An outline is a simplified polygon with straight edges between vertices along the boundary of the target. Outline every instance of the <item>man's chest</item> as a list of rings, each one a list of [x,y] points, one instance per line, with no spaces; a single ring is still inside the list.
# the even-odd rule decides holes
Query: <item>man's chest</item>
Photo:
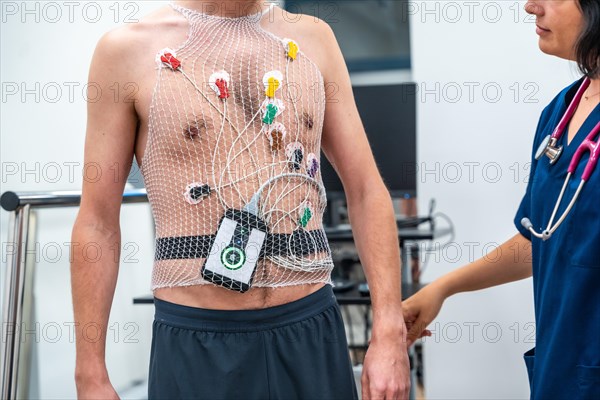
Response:
[[[135,90],[136,110],[141,121],[147,121],[152,112],[169,112],[185,109],[186,114],[196,116],[200,115],[209,120],[213,114],[222,115],[225,111],[239,122],[244,121],[249,122],[266,114],[267,106],[272,105],[273,114],[280,114],[285,111],[294,114],[296,122],[302,122],[310,128],[314,125],[315,114],[325,101],[322,75],[317,65],[303,56],[295,61],[286,58],[283,48],[278,48],[279,43],[269,43],[266,49],[251,51],[199,51],[185,47],[178,50],[175,56],[179,64],[175,70],[167,65],[155,62],[155,56],[149,57],[153,62],[146,61],[140,64],[138,77],[129,90]],[[157,103],[161,104],[161,110],[154,107]]]

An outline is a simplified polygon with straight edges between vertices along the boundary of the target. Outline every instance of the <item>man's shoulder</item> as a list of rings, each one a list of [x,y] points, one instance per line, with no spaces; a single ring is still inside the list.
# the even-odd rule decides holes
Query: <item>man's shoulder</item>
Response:
[[[312,22],[316,24],[325,24],[327,23],[316,15],[306,14],[301,12],[297,13],[291,11],[283,8],[279,8],[281,14],[283,19],[291,23],[295,23],[299,21],[308,21]],[[291,9],[295,12],[296,10]],[[302,11],[301,9],[297,11]]]
[[[184,39],[188,29],[186,19],[167,6],[163,6],[135,22],[127,23],[114,28],[104,33],[97,42],[95,51],[98,61],[103,64],[108,63],[116,69],[121,68],[125,76],[127,71],[136,71],[140,63],[149,64],[154,63],[154,56],[149,57],[148,54],[154,54],[164,47],[164,43],[178,42]]]
[[[300,34],[308,37],[311,39],[326,40],[328,36],[332,34],[332,27],[324,20],[317,16],[300,13],[293,13],[282,9],[281,11],[282,19],[289,29],[292,29]]]
[[[283,35],[297,40],[300,46],[300,50],[309,58],[316,63],[325,75],[328,55],[333,46],[337,45],[336,39],[332,29],[329,23],[320,17],[301,13],[294,13],[282,10],[280,16],[283,31],[288,33]]]
[[[110,52],[119,53],[123,56],[130,54],[134,54],[146,51],[148,47],[155,47],[157,42],[170,32],[181,30],[183,33],[187,31],[187,20],[167,6],[164,6],[134,22],[124,24],[114,28],[104,33],[98,42],[97,47]]]

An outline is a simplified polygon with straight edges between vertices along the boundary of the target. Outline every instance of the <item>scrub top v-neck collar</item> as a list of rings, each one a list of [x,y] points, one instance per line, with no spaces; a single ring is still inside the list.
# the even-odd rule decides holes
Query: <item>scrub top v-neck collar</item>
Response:
[[[568,141],[568,137],[569,129],[572,121],[572,117],[565,128],[565,132],[558,142],[563,145],[565,150],[569,148],[572,149],[574,144],[578,147],[584,139],[592,130],[597,122],[597,119],[594,119],[594,114],[600,111],[600,101],[599,101],[585,119],[571,140],[571,142]],[[575,95],[576,92],[583,82],[584,78],[581,78],[565,95],[562,99],[561,104],[563,111],[565,111]],[[575,143],[576,140],[579,143]]]
[[[558,144],[563,146],[563,153],[553,168],[565,170],[565,174],[571,160],[575,152],[597,123],[599,119],[597,114],[600,114],[600,101],[591,111],[577,131],[570,142],[568,142],[568,132],[572,119],[568,123],[563,134],[559,139]],[[561,111],[562,112],[556,115],[562,116],[573,98],[577,90],[583,82],[584,78],[581,78],[573,87],[562,96],[560,103]],[[583,163],[590,157],[588,152],[581,161]]]

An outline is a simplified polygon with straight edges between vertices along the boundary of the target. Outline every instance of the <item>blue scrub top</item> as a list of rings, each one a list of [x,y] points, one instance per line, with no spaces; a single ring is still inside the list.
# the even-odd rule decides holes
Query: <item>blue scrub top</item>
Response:
[[[528,187],[513,222],[521,234],[532,241],[533,282],[536,325],[536,347],[525,353],[525,361],[529,375],[532,399],[600,399],[600,164],[595,170],[590,179],[583,188],[577,201],[567,217],[549,240],[545,242],[531,235],[521,224],[522,217],[529,217],[537,232],[541,232],[547,225],[567,173],[567,168],[576,149],[600,120],[600,105],[596,106],[567,147],[567,129],[559,141],[564,147],[563,154],[553,166],[545,155],[538,162],[533,155],[544,137],[552,133],[583,80],[582,78],[562,90],[542,112],[535,136]],[[568,186],[555,221],[561,215],[574,194],[589,156],[586,152]]]

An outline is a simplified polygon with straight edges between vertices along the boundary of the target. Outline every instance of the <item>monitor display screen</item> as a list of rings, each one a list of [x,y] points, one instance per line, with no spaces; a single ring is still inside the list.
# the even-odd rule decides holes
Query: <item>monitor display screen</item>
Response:
[[[310,15],[319,18],[327,23],[334,32],[350,72],[398,69],[410,69],[411,65],[410,54],[410,38],[409,17],[412,7],[407,0],[346,0],[342,1],[302,0],[286,0],[284,7],[289,13]]]
[[[365,86],[354,86],[353,91],[358,110],[363,124],[376,162],[383,179],[393,197],[412,197],[416,196],[416,100],[416,86],[413,82],[400,84]],[[336,172],[322,152],[321,157],[322,178],[329,198],[343,196],[343,186]]]

